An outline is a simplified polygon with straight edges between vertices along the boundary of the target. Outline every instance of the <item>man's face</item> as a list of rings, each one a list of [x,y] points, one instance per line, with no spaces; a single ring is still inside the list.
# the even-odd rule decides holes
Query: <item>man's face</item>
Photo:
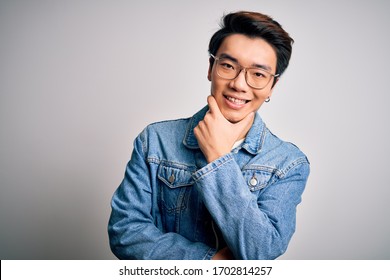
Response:
[[[233,123],[239,122],[246,117],[250,112],[256,112],[267,98],[271,96],[272,90],[273,78],[264,89],[254,89],[246,83],[244,70],[234,79],[230,80],[224,79],[218,76],[215,65],[211,65],[208,74],[208,78],[211,82],[211,93],[216,100],[220,110],[226,119]],[[268,68],[270,73],[275,74],[277,59],[276,54],[272,46],[262,39],[258,38],[250,38],[244,35],[238,34],[233,34],[225,38],[220,46],[216,55],[217,57],[224,56],[231,58],[234,61],[244,67],[255,67],[259,65]]]

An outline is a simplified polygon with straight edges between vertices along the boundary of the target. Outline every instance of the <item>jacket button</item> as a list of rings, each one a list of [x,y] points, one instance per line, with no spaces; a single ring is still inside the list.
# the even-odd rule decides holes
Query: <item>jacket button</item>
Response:
[[[175,181],[175,177],[173,173],[169,178],[170,179],[168,179],[171,184]]]
[[[249,182],[251,186],[256,186],[258,181],[257,180],[255,176],[253,176],[250,180],[250,182]]]

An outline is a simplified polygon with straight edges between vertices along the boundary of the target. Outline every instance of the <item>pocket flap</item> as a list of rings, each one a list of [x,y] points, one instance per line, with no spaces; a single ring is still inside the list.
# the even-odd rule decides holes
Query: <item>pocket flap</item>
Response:
[[[194,180],[192,177],[192,171],[189,167],[183,166],[174,165],[174,164],[161,163],[158,170],[158,178],[165,183],[168,187],[173,188],[181,187],[190,185],[194,184]]]
[[[265,188],[270,182],[271,181],[272,173],[266,171],[260,170],[244,170],[243,173],[244,178],[248,186],[251,191],[256,191]]]

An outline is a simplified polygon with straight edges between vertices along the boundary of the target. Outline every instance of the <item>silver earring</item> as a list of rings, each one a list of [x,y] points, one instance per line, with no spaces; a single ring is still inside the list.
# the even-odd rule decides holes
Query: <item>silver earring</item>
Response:
[[[270,97],[268,97],[265,101],[266,103],[270,102]]]

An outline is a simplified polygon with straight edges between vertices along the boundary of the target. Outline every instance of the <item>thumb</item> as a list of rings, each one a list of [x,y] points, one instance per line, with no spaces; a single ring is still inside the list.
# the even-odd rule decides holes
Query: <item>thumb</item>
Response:
[[[207,99],[207,102],[209,106],[209,110],[211,114],[220,115],[222,115],[222,113],[221,113],[218,105],[216,100],[215,100],[214,96],[210,95],[209,95]]]

